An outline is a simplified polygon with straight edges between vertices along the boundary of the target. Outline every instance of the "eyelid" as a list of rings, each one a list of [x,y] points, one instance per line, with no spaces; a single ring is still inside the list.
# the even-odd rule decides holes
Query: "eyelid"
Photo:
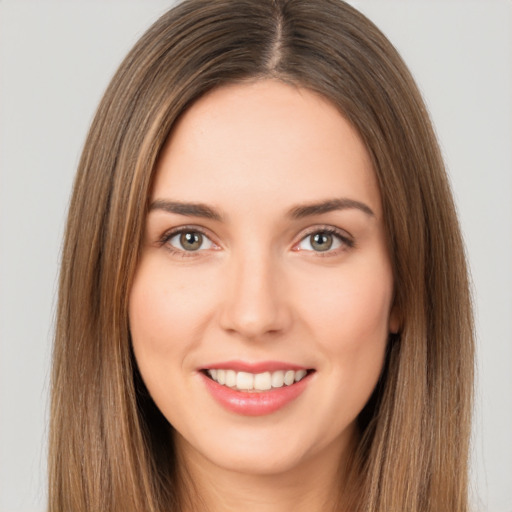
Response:
[[[316,233],[327,233],[336,236],[341,242],[343,246],[332,250],[326,250],[325,252],[308,250],[307,252],[311,252],[318,256],[326,256],[336,254],[341,251],[349,249],[354,247],[355,241],[352,235],[345,230],[339,228],[331,225],[316,225],[307,228],[301,232],[297,241],[293,243],[292,250],[298,252],[304,250],[298,248],[298,245],[308,237]],[[208,251],[205,249],[193,251],[180,250],[168,244],[169,240],[178,235],[185,232],[197,232],[205,237],[215,246],[215,250],[220,249],[220,244],[215,239],[209,231],[198,225],[181,225],[167,230],[162,234],[158,240],[158,244],[162,246],[166,245],[166,248],[171,252],[186,257],[192,256]]]
[[[341,251],[353,248],[355,245],[355,240],[351,234],[344,230],[331,225],[315,225],[317,226],[312,226],[300,233],[298,241],[293,244],[292,250],[299,252],[303,250],[298,248],[299,244],[304,241],[308,237],[317,233],[327,233],[335,236],[342,242],[342,247],[333,250],[319,251],[313,251],[309,250],[306,252],[311,252],[318,256],[326,256],[336,254]]]
[[[167,250],[174,254],[178,254],[185,257],[190,257],[209,250],[210,249],[202,249],[195,251],[190,251],[182,250],[168,244],[171,239],[180,234],[190,232],[195,232],[199,233],[210,241],[216,251],[220,246],[214,239],[210,232],[200,226],[194,225],[182,225],[170,229],[164,232],[157,242],[161,246],[166,246]]]

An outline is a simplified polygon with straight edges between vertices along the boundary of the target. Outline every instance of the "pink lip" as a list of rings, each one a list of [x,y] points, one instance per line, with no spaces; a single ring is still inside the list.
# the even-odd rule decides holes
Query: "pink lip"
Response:
[[[204,370],[213,369],[224,369],[237,371],[243,371],[251,373],[262,373],[267,371],[272,372],[282,370],[284,371],[289,370],[297,371],[302,369],[307,370],[308,368],[301,366],[284,362],[276,361],[265,361],[254,363],[233,360],[231,361],[219,362],[203,367]]]
[[[228,387],[219,384],[210,378],[205,373],[199,372],[207,389],[215,400],[226,409],[237,414],[248,416],[261,416],[273,413],[282,408],[300,396],[309,384],[310,380],[311,374],[306,375],[303,379],[289,386],[285,386],[267,391],[257,392],[246,392],[234,390]],[[216,368],[227,368],[224,366],[216,366]],[[287,368],[291,369],[289,365]]]

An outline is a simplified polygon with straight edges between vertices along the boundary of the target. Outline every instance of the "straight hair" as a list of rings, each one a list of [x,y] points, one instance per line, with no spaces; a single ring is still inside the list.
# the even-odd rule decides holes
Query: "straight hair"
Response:
[[[367,18],[341,0],[187,0],[167,12],[146,32],[124,60],[103,96],[87,138],[76,175],[63,248],[53,360],[49,463],[49,512],[159,512],[180,510],[183,483],[174,451],[170,426],[151,399],[140,376],[132,352],[128,320],[128,298],[139,255],[154,170],[161,151],[179,117],[202,95],[223,85],[271,78],[316,92],[331,102],[358,132],[368,150],[379,185],[394,277],[395,305],[401,317],[400,333],[390,336],[384,370],[373,395],[358,418],[361,435],[350,469],[353,501],[343,504],[343,509],[364,512],[431,512],[468,510],[468,462],[474,362],[473,319],[464,249],[449,184],[428,112],[410,72],[390,42]]]

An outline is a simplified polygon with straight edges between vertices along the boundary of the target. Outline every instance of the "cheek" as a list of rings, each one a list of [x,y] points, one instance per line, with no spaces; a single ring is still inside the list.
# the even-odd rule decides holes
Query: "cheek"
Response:
[[[204,287],[208,280],[198,272],[194,273],[177,271],[169,272],[169,265],[148,258],[149,262],[143,259],[139,265],[130,294],[129,309],[130,328],[135,352],[151,352],[158,356],[175,353],[184,348],[184,343],[193,343],[207,317],[208,304],[212,301]]]
[[[338,339],[337,345],[359,345],[365,340],[387,338],[389,326],[389,318],[392,296],[392,280],[389,272],[367,272],[363,269],[352,268],[329,275],[324,283],[318,281],[309,288],[307,303],[310,317],[318,330],[326,333],[320,337],[326,340]],[[302,299],[305,304],[307,299]]]
[[[175,384],[170,376],[176,375],[176,365],[181,365],[184,341],[187,339],[182,327],[188,323],[179,321],[187,309],[183,303],[173,300],[175,291],[167,282],[166,277],[157,267],[147,264],[143,260],[139,265],[130,294],[129,307],[129,319],[132,344],[135,358],[142,377],[151,395],[165,415],[166,406],[173,407],[173,395],[166,392],[173,388]]]
[[[201,339],[200,333],[206,317],[205,295],[200,287],[204,277],[190,272],[171,271],[167,260],[151,253],[142,257],[137,270],[129,297],[129,321],[133,350],[139,370],[148,390],[159,408],[170,422],[174,421],[173,411],[180,410],[180,406],[187,383],[182,377],[182,370],[190,367],[187,359]]]
[[[138,270],[130,293],[129,304],[129,322],[133,349],[139,370],[151,394],[154,387],[154,380],[158,380],[168,369],[165,364],[174,348],[173,344],[169,343],[169,325],[173,320],[168,314],[168,310],[165,299],[168,293],[163,285],[158,283],[157,276],[142,265],[140,265]]]
[[[364,402],[376,383],[381,372],[389,333],[389,318],[393,288],[391,272],[383,262],[376,261],[369,265],[351,266],[346,272],[341,270],[323,281],[319,278],[309,289],[308,308],[303,310],[308,322],[311,335],[318,347],[318,351],[324,353],[329,360],[329,370],[339,384],[341,390],[351,390],[346,396],[357,394],[355,390],[360,390],[361,396],[353,398]],[[303,296],[299,301],[306,302]],[[368,272],[368,266],[373,270]]]
[[[137,275],[130,294],[129,315],[132,340],[136,357],[140,354],[153,354],[164,355],[172,350],[174,345],[170,343],[170,329],[174,326],[179,326],[175,319],[179,313],[175,308],[170,307],[171,301],[169,290],[165,285],[149,276],[142,270]]]

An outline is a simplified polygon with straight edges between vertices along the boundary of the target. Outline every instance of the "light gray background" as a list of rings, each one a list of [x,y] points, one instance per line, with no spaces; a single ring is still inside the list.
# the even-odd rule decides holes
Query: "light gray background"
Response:
[[[0,0],[0,512],[42,512],[45,508],[45,466],[48,402],[48,376],[60,246],[69,192],[86,131],[102,93],[122,57],[153,20],[173,3],[169,0],[76,0],[72,2],[48,0]],[[476,510],[494,512],[512,512],[512,6],[509,0],[363,0],[352,2],[378,24],[399,49],[419,82],[431,111],[449,169],[465,235],[474,282],[478,333],[478,385],[474,432],[472,485]]]

